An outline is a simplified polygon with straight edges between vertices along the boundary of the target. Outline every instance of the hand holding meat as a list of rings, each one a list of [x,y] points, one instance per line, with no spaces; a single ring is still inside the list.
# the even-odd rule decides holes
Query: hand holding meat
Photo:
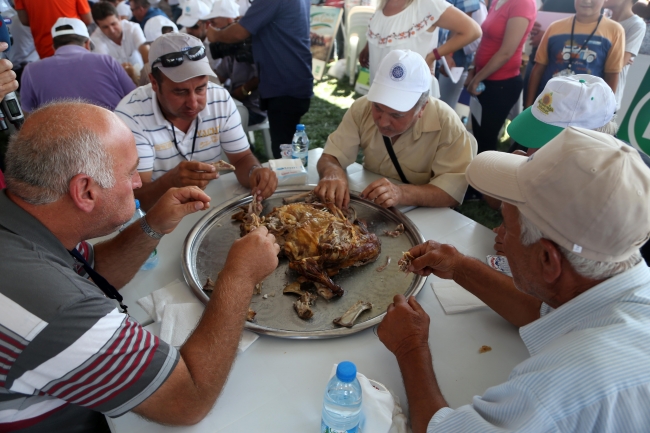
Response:
[[[214,166],[210,164],[196,161],[183,161],[167,174],[173,177],[173,183],[175,187],[192,186],[196,186],[204,190],[210,181],[218,178],[219,174]]]
[[[326,176],[321,179],[313,192],[325,203],[334,203],[339,209],[346,209],[350,201],[350,197],[347,180],[345,177],[331,176]]]
[[[387,178],[383,178],[371,183],[361,194],[361,198],[369,200],[381,206],[386,208],[399,205],[402,198],[402,192],[399,186],[392,184]]]
[[[260,201],[269,197],[274,193],[277,187],[278,181],[276,174],[271,169],[263,167],[260,167],[253,170],[250,175],[250,183],[252,194],[257,196]]]
[[[446,244],[442,244],[431,240],[414,247],[408,252],[415,258],[411,262],[408,270],[422,276],[427,276],[433,274],[441,278],[448,279],[453,279],[455,269],[457,269],[457,261],[462,256],[453,246]]]
[[[396,295],[392,304],[388,307],[386,315],[378,327],[377,332],[380,340],[398,359],[402,356],[408,356],[408,353],[419,348],[424,348],[428,351],[428,339],[430,318],[413,296],[407,300],[403,295]]]
[[[261,226],[240,239],[235,240],[229,252],[223,269],[220,274],[220,278],[228,275],[239,278],[250,283],[251,291],[255,284],[260,282],[275,270],[278,265],[278,255],[280,248],[276,241],[275,236],[269,233],[265,226]]]
[[[210,197],[197,187],[172,188],[167,191],[150,210],[146,216],[146,221],[153,230],[159,233],[166,234],[172,232],[184,217],[195,212],[208,209],[210,204]]]

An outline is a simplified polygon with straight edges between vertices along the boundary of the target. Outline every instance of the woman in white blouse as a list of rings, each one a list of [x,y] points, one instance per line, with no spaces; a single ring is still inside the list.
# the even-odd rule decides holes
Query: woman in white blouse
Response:
[[[447,56],[448,63],[452,62],[451,55],[457,50],[477,39],[481,36],[481,27],[467,15],[444,0],[381,0],[375,13],[370,21],[367,33],[368,42],[360,54],[359,60],[362,66],[369,67],[371,84],[374,79],[374,75],[381,61],[387,53],[395,49],[405,50],[409,49],[422,55],[433,70],[434,62],[442,56]],[[438,27],[450,30],[450,36],[444,45],[438,47]],[[432,90],[437,97],[437,83],[435,83],[436,88]]]

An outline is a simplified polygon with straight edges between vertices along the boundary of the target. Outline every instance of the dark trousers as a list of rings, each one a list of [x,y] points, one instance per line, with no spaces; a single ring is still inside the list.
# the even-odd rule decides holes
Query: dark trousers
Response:
[[[296,125],[300,123],[301,117],[309,110],[310,102],[310,98],[296,98],[288,96],[280,96],[272,98],[262,99],[261,108],[267,111],[268,118],[272,143],[273,156],[277,159],[281,158],[280,149],[280,144],[290,144],[296,129]],[[309,134],[307,127],[306,132]]]
[[[480,126],[472,115],[472,131],[477,141],[478,147],[478,153],[489,150],[496,150],[497,141],[499,133],[511,109],[518,99],[523,87],[523,81],[520,75],[509,79],[496,81],[492,80],[484,80],[485,90],[477,97],[482,107],[482,115],[481,124]]]

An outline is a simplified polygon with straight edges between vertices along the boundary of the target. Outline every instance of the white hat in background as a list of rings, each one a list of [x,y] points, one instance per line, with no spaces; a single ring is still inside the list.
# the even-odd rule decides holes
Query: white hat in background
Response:
[[[379,103],[401,112],[407,112],[413,108],[421,96],[423,92],[430,90],[431,84],[431,70],[422,56],[415,52],[408,50],[393,50],[387,54],[381,62],[367,96],[368,101]]]
[[[525,110],[510,123],[507,129],[508,134],[518,143],[529,148],[540,148],[560,133],[563,129],[572,126],[593,130],[606,125],[613,119],[616,109],[616,96],[609,86],[602,78],[586,74],[568,76],[554,77],[548,81],[544,89],[535,101],[533,105]]]
[[[85,37],[90,38],[87,28],[85,23],[79,19],[73,18],[68,18],[62,17],[57,19],[51,30],[52,37],[54,38],[59,36],[72,34]],[[57,30],[56,29],[63,26],[71,26],[73,29]]]
[[[182,11],[182,15],[178,18],[177,23],[185,27],[194,27],[200,20],[204,20],[210,11],[210,6],[201,0],[182,0],[180,4]]]
[[[210,66],[207,55],[197,60],[190,60],[185,53],[194,48],[200,47],[207,51],[202,41],[195,37],[186,33],[168,33],[157,38],[151,45],[149,55],[149,65],[152,72],[155,67],[159,68],[161,72],[171,80],[176,83],[183,82],[195,77],[206,75],[212,82],[219,83],[218,79]],[[178,55],[177,57],[182,59],[182,63],[177,66],[164,67],[158,60],[161,56],[174,53]]]
[[[214,4],[210,12],[206,15],[204,19],[212,19],[220,17],[223,18],[229,18],[234,19],[240,16],[240,6],[236,1],[232,0],[215,0]]]
[[[175,23],[165,16],[159,15],[151,18],[146,22],[143,31],[147,42],[152,42],[163,34],[161,30],[165,27],[169,27],[173,28],[172,33],[178,32],[178,28]]]
[[[568,127],[530,157],[494,151],[483,152],[476,156],[466,170],[466,179],[477,190],[513,205],[539,229],[546,238],[582,257],[596,261],[619,262],[628,258],[643,245],[650,235],[650,170],[644,163],[636,149],[607,134],[581,128]]]

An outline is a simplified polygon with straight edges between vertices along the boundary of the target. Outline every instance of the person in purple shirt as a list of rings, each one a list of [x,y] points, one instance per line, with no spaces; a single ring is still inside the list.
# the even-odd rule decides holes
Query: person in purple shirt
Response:
[[[211,26],[208,30],[208,38],[211,43],[217,42],[230,44],[244,41],[252,35],[252,47],[254,60],[259,72],[259,91],[261,99],[261,109],[267,111],[274,158],[280,158],[280,144],[290,143],[300,119],[309,109],[310,99],[313,95],[313,77],[311,69],[312,59],[310,49],[310,0],[255,0],[242,18],[237,22],[222,30],[218,30]]]
[[[90,38],[85,24],[80,20],[72,18],[59,18],[52,28],[55,55],[27,65],[23,72],[21,83],[21,106],[26,113],[33,111],[40,106],[55,100],[74,98],[80,98],[90,103],[113,110],[123,97],[135,89],[135,85],[119,63],[109,55],[90,53]]]

